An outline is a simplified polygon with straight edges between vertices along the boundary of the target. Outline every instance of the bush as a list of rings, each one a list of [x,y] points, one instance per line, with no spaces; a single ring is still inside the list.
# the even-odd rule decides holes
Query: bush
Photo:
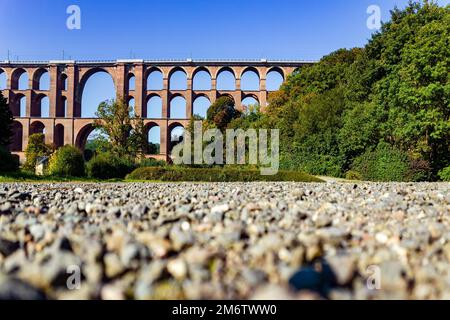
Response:
[[[11,154],[7,149],[2,146],[0,146],[0,172],[12,172],[18,170],[19,166],[19,160],[18,156],[14,155]]]
[[[245,182],[250,181],[285,181],[308,182],[322,182],[322,180],[304,173],[295,171],[279,171],[276,175],[268,176],[261,175],[260,170],[242,170],[223,168],[205,168],[199,169],[176,167],[165,168],[159,167],[143,167],[137,169],[127,176],[127,180],[144,180],[177,181],[219,182],[226,182],[241,181]]]
[[[36,166],[36,162],[39,157],[45,156],[49,156],[52,152],[52,146],[45,144],[45,138],[44,134],[38,133],[40,134],[33,134],[29,136],[28,143],[25,153],[26,159],[24,166],[25,169],[30,170],[34,172],[35,166]]]
[[[367,152],[355,159],[352,166],[352,170],[360,173],[364,180],[373,181],[406,181],[408,172],[410,166],[408,156],[407,154],[386,143],[382,142],[378,144],[375,150]]]
[[[439,173],[438,174],[441,180],[446,182],[450,182],[450,166],[449,166],[439,171]]]
[[[58,149],[51,157],[49,163],[49,173],[53,175],[64,177],[80,177],[84,176],[85,172],[85,166],[84,159],[82,153],[79,149],[75,147],[70,145],[66,145]]]
[[[87,172],[89,177],[99,179],[106,179],[123,178],[137,167],[133,159],[125,157],[119,157],[111,153],[102,153],[93,157],[87,164]]]
[[[153,158],[144,158],[146,159],[142,159],[139,164],[139,167],[162,167],[166,165],[166,162],[161,160],[157,160]]]
[[[362,180],[362,175],[358,172],[352,170],[348,170],[345,175],[345,179],[350,180]]]

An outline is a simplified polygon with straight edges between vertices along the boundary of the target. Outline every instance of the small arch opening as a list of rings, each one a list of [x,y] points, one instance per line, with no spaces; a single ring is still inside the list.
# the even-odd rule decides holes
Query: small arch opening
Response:
[[[260,89],[260,78],[258,74],[255,70],[251,69],[249,69],[242,74],[241,81],[241,90],[246,91],[259,91]]]
[[[206,91],[211,90],[212,86],[212,82],[210,73],[205,70],[201,70],[197,72],[196,72],[193,79],[193,90],[200,91]]]
[[[171,120],[172,119],[186,119],[186,100],[184,97],[180,96],[176,96],[171,100],[170,104],[170,108],[169,112]]]
[[[234,74],[231,70],[227,69],[222,69],[219,73],[217,77],[217,90],[224,91],[232,91],[236,90],[236,79]]]
[[[207,115],[207,111],[211,105],[211,104],[210,100],[206,97],[204,96],[200,96],[195,99],[193,105],[193,114],[202,118],[205,119]]]
[[[152,71],[151,71],[148,76],[147,79],[147,90],[156,91],[162,90],[163,88],[163,75],[161,71],[156,69]]]
[[[278,91],[280,88],[284,81],[283,75],[282,75],[281,71],[277,69],[273,69],[267,74],[266,81],[266,90],[269,91]]]
[[[186,74],[183,70],[179,69],[172,73],[169,79],[169,86],[170,90],[178,91],[182,91],[187,90],[187,76]]]
[[[161,97],[157,96],[153,96],[148,99],[147,106],[147,116],[145,117],[152,119],[158,119],[162,118],[162,101]]]

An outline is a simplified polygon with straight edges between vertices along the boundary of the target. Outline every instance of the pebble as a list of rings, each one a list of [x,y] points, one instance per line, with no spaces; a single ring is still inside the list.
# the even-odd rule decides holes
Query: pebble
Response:
[[[110,183],[106,184],[84,183],[71,184],[57,183],[36,184],[20,183],[0,184],[0,299],[217,299],[448,299],[450,295],[448,272],[450,263],[450,184],[442,183],[324,183],[257,182],[253,183]],[[81,273],[81,288],[75,292],[67,289],[68,267],[78,267]],[[370,282],[380,276],[380,290],[372,290]]]

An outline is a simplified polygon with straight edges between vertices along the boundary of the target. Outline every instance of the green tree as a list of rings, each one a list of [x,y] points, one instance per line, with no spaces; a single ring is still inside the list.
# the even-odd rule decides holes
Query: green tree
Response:
[[[8,103],[6,99],[3,95],[1,91],[0,92],[0,146],[7,147],[8,147],[11,142],[12,130],[13,120],[13,116]]]
[[[129,141],[130,133],[132,129],[130,113],[130,108],[124,99],[120,98],[121,99],[102,102],[99,106],[96,114],[97,118],[94,125],[101,130],[105,134],[109,137],[110,148],[112,152],[120,156],[126,156],[130,154],[130,146]]]
[[[207,112],[207,121],[212,124],[214,124],[216,128],[221,129],[219,130],[224,131],[230,122],[234,119],[238,118],[241,114],[241,112],[235,109],[234,100],[230,97],[224,96],[217,99],[210,107]]]
[[[45,143],[45,135],[41,133],[37,134],[33,134],[29,136],[28,143],[27,147],[25,151],[26,161],[24,165],[25,169],[34,171],[36,164],[38,158],[44,156],[50,156],[53,151],[52,146]]]

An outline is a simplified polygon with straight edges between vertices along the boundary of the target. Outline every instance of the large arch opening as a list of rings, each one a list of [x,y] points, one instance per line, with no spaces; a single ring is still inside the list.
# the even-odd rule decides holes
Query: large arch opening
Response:
[[[193,90],[198,91],[206,91],[211,90],[212,86],[212,81],[210,73],[205,69],[199,69],[201,70],[195,72],[193,79]]]
[[[242,74],[241,79],[241,90],[246,91],[259,91],[260,89],[260,78],[257,72],[257,70],[251,68],[249,69],[248,69]]]
[[[151,123],[147,126],[148,130],[148,154],[153,155],[157,155],[161,153],[160,151],[161,131],[159,126],[155,123]]]
[[[207,113],[207,111],[211,105],[211,104],[210,100],[207,97],[203,96],[199,96],[194,100],[193,107],[193,114],[196,116],[198,116],[204,119],[206,119]]]
[[[49,72],[45,69],[39,69],[34,73],[33,80],[33,89],[35,90],[48,91],[50,88],[50,77]]]
[[[23,126],[20,122],[16,121],[15,120],[12,126],[12,130],[13,134],[11,138],[10,150],[13,152],[19,152],[23,151]]]
[[[60,148],[60,147],[64,146],[64,132],[65,130],[63,125],[61,124],[57,124],[54,129],[54,144],[56,148]]]
[[[36,102],[32,108],[31,112],[31,116],[33,117],[37,117],[48,118],[50,109],[49,98],[44,95],[40,95],[36,98]]]
[[[16,69],[12,74],[12,85],[11,89],[16,90],[28,90],[29,88],[29,81],[28,74],[26,70],[19,68],[21,69]]]
[[[183,69],[178,68],[170,74],[169,81],[169,89],[175,91],[182,91],[187,90],[187,75]]]
[[[7,89],[7,76],[5,71],[4,73],[4,70],[0,68],[0,90],[4,90]]]
[[[170,126],[169,127],[169,135],[170,139],[169,146],[169,154],[171,154],[174,147],[178,144],[183,142],[184,138],[185,129],[182,125],[178,123],[175,123]]]
[[[152,119],[158,119],[162,118],[162,100],[160,96],[154,95],[149,98],[147,102],[147,108],[146,117]]]
[[[30,135],[35,134],[44,134],[45,136],[45,126],[42,122],[38,121],[34,121],[30,126]]]
[[[180,96],[175,96],[175,97],[171,99],[170,103],[169,114],[171,119],[186,119],[186,100],[184,97]]]
[[[148,75],[147,80],[147,90],[158,91],[163,89],[163,76],[162,72],[158,69],[152,69]]]
[[[276,68],[272,68],[267,74],[266,79],[266,90],[269,91],[275,91],[279,90],[284,81],[283,73],[280,69]]]
[[[222,91],[232,91],[236,90],[236,78],[234,73],[232,69],[226,68],[222,68],[219,72],[217,76],[217,90]]]
[[[97,118],[96,113],[100,104],[105,101],[116,99],[116,91],[114,81],[111,75],[103,69],[96,69],[85,75],[83,80],[81,82],[81,93],[82,97],[81,101],[81,115],[75,115],[83,118]]]

